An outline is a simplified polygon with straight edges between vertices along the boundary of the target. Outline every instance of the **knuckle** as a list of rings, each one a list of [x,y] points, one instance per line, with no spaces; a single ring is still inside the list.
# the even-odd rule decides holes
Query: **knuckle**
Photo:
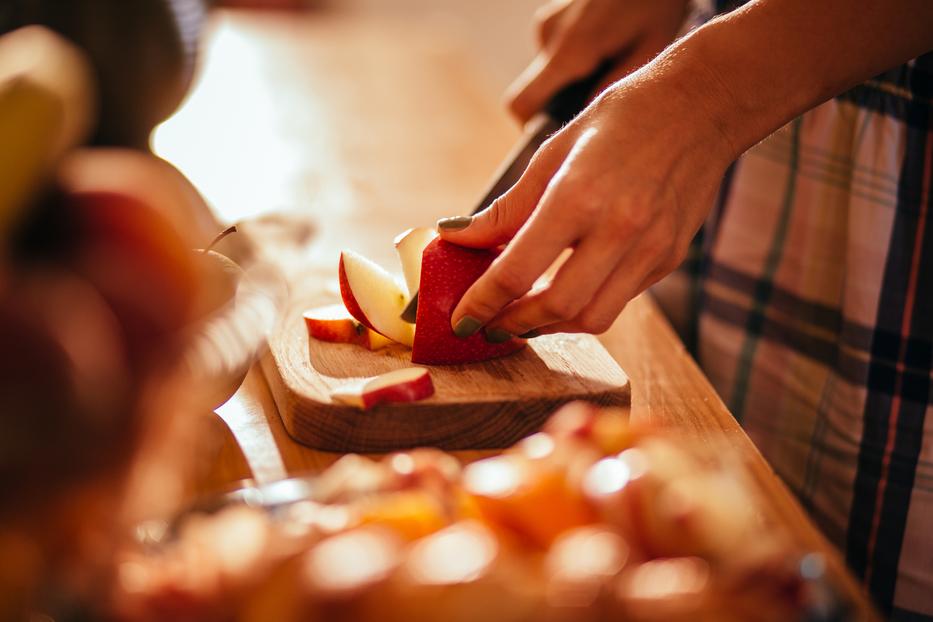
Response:
[[[550,295],[542,298],[541,302],[541,306],[544,313],[551,321],[562,321],[571,319],[579,310],[577,301],[572,297],[561,296],[557,295]]]
[[[650,211],[641,207],[629,207],[631,208],[621,210],[616,213],[613,219],[614,228],[624,233],[635,234],[643,232],[648,228],[652,221],[652,217]]]
[[[494,317],[499,310],[495,303],[488,296],[477,295],[464,300],[462,304],[463,311],[463,315],[467,315],[479,319],[484,319]]]
[[[599,334],[607,331],[611,326],[614,321],[615,317],[611,317],[605,314],[595,313],[585,313],[580,318],[578,323],[581,329],[585,332],[593,334]]]
[[[639,248],[641,253],[652,261],[662,261],[670,254],[670,240],[665,240],[662,236],[656,235],[644,235],[639,241]]]
[[[547,6],[541,6],[535,12],[533,18],[536,32],[541,42],[545,42],[553,27],[555,13]]]
[[[500,267],[493,272],[490,276],[490,284],[501,297],[512,300],[524,294],[527,290],[524,279],[521,274],[513,269],[506,267]]]
[[[499,230],[505,223],[509,207],[509,202],[506,197],[508,195],[501,195],[494,200],[486,210],[486,219],[488,226],[494,230]]]
[[[597,219],[603,212],[603,203],[600,201],[588,195],[584,195],[584,197],[578,198],[572,205],[572,211],[576,218],[586,221],[592,221]]]
[[[661,265],[662,270],[666,274],[675,270],[684,262],[688,254],[689,246],[683,247],[680,245],[674,245],[669,248],[666,256]]]
[[[678,253],[670,253],[661,263],[659,267],[662,276],[670,273],[676,270],[681,264],[684,258]]]
[[[535,323],[524,317],[510,317],[507,321],[503,322],[504,327],[511,333],[514,335],[521,335],[539,327],[541,325]]]

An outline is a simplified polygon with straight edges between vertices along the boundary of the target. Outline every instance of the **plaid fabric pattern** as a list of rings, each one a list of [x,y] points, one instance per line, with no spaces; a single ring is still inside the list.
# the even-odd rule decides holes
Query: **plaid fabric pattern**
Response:
[[[746,153],[725,177],[718,202],[682,269],[656,287],[656,296],[688,340],[712,382],[776,471],[796,493],[826,534],[842,549],[852,570],[866,583],[880,608],[894,620],[933,620],[933,238],[933,54],[929,54],[867,82],[803,115]]]

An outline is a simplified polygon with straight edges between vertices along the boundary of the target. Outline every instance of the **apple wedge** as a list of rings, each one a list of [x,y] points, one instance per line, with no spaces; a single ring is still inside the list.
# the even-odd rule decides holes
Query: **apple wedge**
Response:
[[[396,250],[399,256],[409,293],[409,301],[401,315],[402,319],[409,323],[414,324],[416,320],[417,302],[423,252],[426,246],[438,236],[434,228],[420,227],[407,230],[396,237],[394,242]]]
[[[392,343],[390,339],[364,325],[350,315],[343,305],[335,304],[307,310],[303,315],[310,337],[321,341],[354,344],[370,350],[376,350],[384,347]]]
[[[438,236],[434,229],[425,227],[419,227],[405,231],[395,238],[394,244],[399,257],[410,296],[416,296],[420,285],[422,257],[424,249]]]
[[[428,369],[413,367],[393,371],[371,378],[367,378],[344,386],[331,393],[331,397],[334,401],[364,409],[368,409],[380,403],[399,402],[411,402],[425,399],[434,394],[435,390]]]
[[[410,347],[414,338],[414,327],[400,318],[408,298],[400,283],[389,273],[377,264],[357,253],[348,250],[341,253],[339,265],[339,277],[341,294],[344,304],[351,315],[367,327],[397,342]]]

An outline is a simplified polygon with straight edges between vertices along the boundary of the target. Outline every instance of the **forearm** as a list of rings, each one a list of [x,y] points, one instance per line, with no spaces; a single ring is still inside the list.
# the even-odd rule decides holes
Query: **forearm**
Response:
[[[739,10],[716,19],[674,45],[646,69],[646,76],[654,73],[672,81],[672,86],[686,92],[687,100],[702,108],[725,136],[735,157],[799,114],[881,72],[933,49],[933,3],[928,0],[889,0],[882,2],[867,0],[755,0]]]

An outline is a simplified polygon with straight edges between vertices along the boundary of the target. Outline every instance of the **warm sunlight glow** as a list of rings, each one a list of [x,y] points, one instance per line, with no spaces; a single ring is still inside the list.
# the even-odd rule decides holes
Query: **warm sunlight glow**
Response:
[[[699,558],[688,557],[684,558],[659,559],[647,562],[639,566],[620,585],[620,589],[627,598],[638,599],[662,599],[682,595],[698,594],[708,585],[709,567],[707,563]]]
[[[615,458],[606,458],[593,465],[587,472],[583,481],[584,492],[591,497],[598,497],[613,494],[621,490],[629,481],[631,477],[631,472],[627,463]]]
[[[548,554],[547,565],[550,574],[565,580],[580,581],[595,577],[605,577],[615,575],[622,567],[628,558],[628,547],[622,537],[615,533],[599,527],[583,527],[564,534],[554,544]]]
[[[617,574],[627,562],[629,551],[628,546],[620,535],[599,526],[587,526],[567,532],[556,541],[548,553],[545,564],[548,576],[547,599],[550,604],[557,607],[588,607],[596,600],[605,581]]]
[[[474,494],[492,497],[504,497],[508,496],[516,491],[521,481],[521,474],[519,466],[516,461],[506,457],[495,457],[476,462],[468,466],[464,472],[464,485],[467,490]]]
[[[411,550],[408,561],[408,569],[414,579],[422,584],[448,584],[461,583],[475,580],[483,574],[495,558],[497,553],[497,545],[494,536],[484,527],[478,523],[466,522],[445,529],[419,541]]]
[[[379,580],[387,576],[396,565],[399,555],[399,547],[396,541],[382,531],[371,529],[359,529],[335,536],[323,541],[308,554],[305,568],[307,577],[314,587],[328,591],[341,591],[354,589]]]
[[[294,204],[302,169],[313,165],[295,127],[312,123],[324,124],[312,98],[298,88],[283,88],[274,82],[277,68],[270,55],[270,46],[256,27],[222,12],[216,17],[203,49],[200,74],[188,98],[175,114],[156,129],[152,139],[152,148],[156,154],[170,161],[188,176],[222,220],[230,222],[273,210],[302,208]],[[327,157],[327,149],[321,149],[321,158]]]
[[[536,433],[520,442],[519,446],[522,452],[531,459],[542,459],[554,452],[555,445],[552,437],[545,433]]]

